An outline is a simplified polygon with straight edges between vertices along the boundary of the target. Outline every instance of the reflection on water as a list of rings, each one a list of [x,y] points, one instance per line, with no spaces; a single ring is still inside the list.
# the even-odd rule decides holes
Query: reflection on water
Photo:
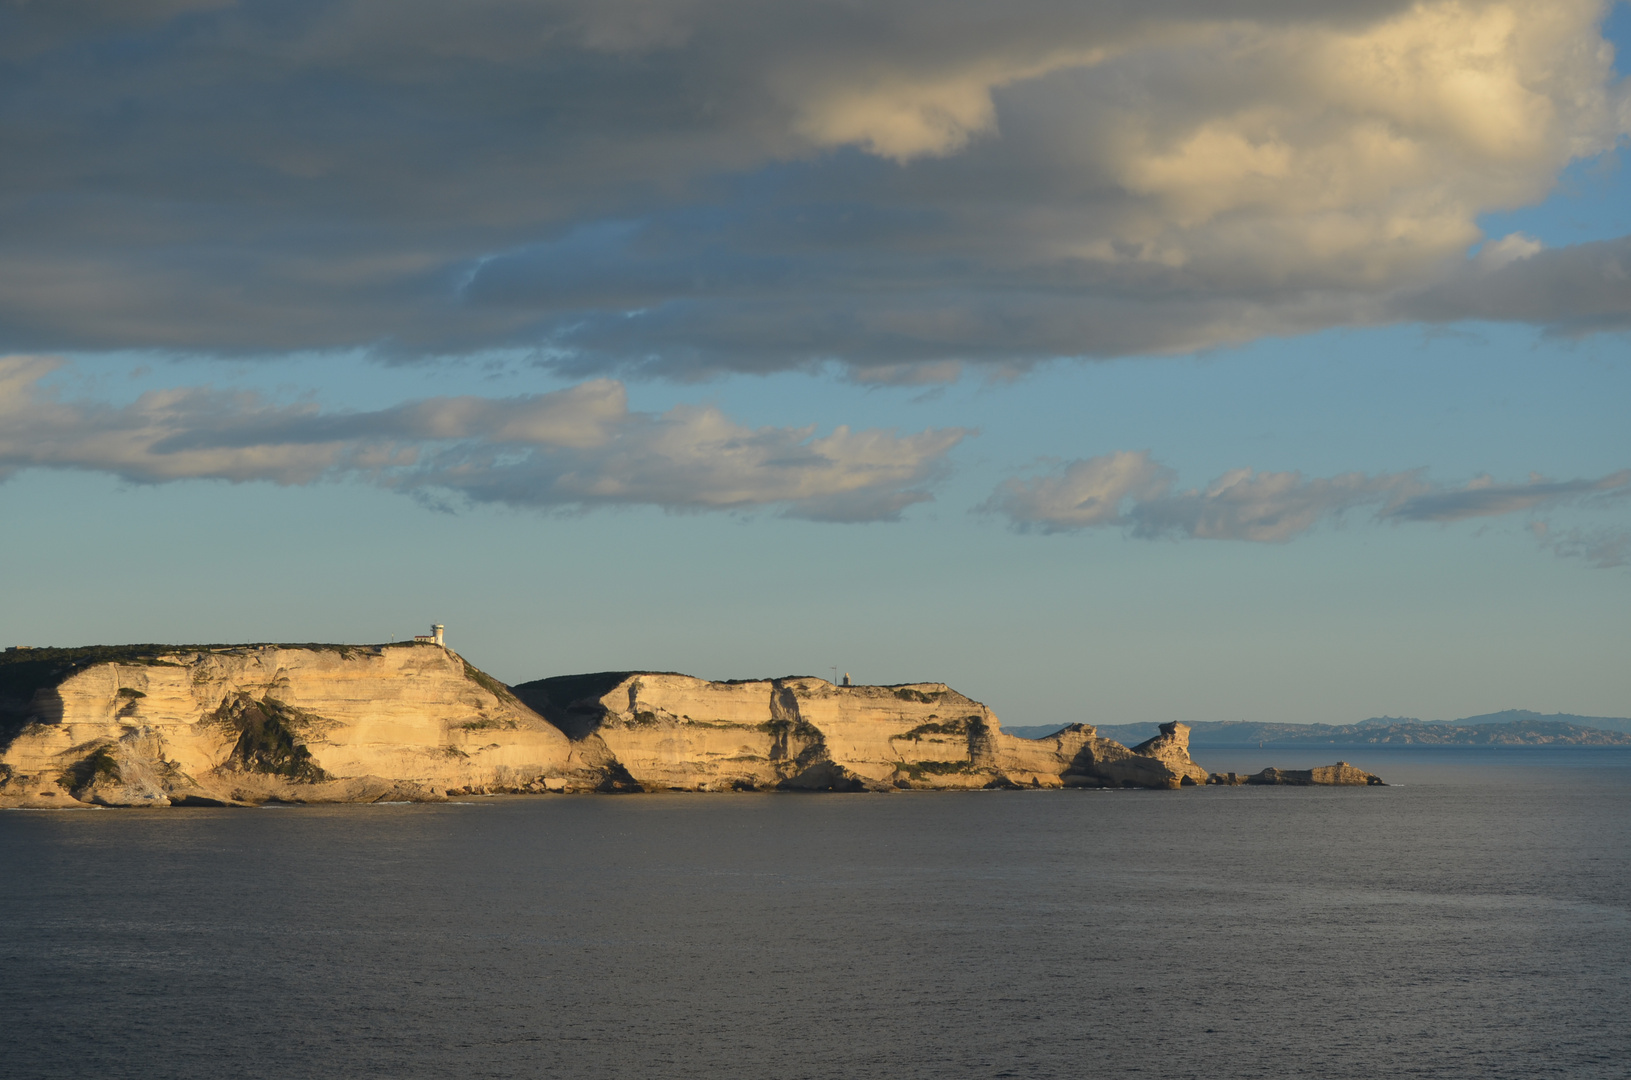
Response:
[[[1344,758],[1403,786],[1362,789],[1210,788],[1170,792],[905,793],[883,796],[716,795],[536,797],[456,805],[0,814],[0,1072],[21,1077],[684,1077],[979,1076],[1622,1077],[1631,1054],[1631,754],[1616,751],[1325,748],[1196,753],[1214,771],[1310,766]]]

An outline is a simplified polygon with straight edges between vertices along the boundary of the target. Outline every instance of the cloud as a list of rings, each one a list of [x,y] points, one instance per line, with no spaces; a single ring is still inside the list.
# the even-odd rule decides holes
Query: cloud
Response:
[[[1510,236],[1501,242],[1508,247],[1488,260],[1481,258],[1473,268],[1398,301],[1399,313],[1424,320],[1482,319],[1536,324],[1564,334],[1631,329],[1631,236],[1543,251],[1530,245],[1513,249]]]
[[[1478,215],[1542,199],[1567,162],[1607,151],[1631,128],[1627,83],[1616,82],[1597,0],[1372,0],[1295,4],[1280,0],[1154,0],[1146,4],[884,0],[862,5],[732,0],[478,0],[452,7],[394,0],[300,0],[275,6],[168,0],[122,5],[0,4],[0,44],[10,88],[0,107],[8,158],[0,183],[0,349],[160,348],[238,354],[363,347],[405,358],[525,346],[567,373],[643,372],[683,377],[837,362],[898,382],[902,365],[1019,365],[1045,359],[1180,351],[1336,325],[1503,317],[1573,333],[1627,326],[1624,240],[1541,252],[1513,237],[1482,244]]]
[[[1327,478],[1306,479],[1296,472],[1256,473],[1249,469],[1235,469],[1222,475],[1205,489],[1163,495],[1140,502],[1128,511],[1133,535],[1144,537],[1175,535],[1206,539],[1226,539],[1282,543],[1311,529],[1322,520],[1358,507],[1384,500],[1417,482],[1412,473],[1371,477],[1356,473]]]
[[[315,404],[275,406],[256,395],[187,387],[150,392],[125,406],[62,402],[39,383],[62,363],[46,357],[0,357],[0,477],[28,467],[104,471],[141,484],[197,479],[308,484],[324,478],[356,478],[396,491],[542,509],[648,504],[678,511],[732,510],[771,506],[796,517],[851,522],[893,519],[906,507],[933,498],[924,487],[945,469],[945,456],[969,431],[939,428],[905,436],[879,430],[743,427],[713,407],[679,406],[661,414],[631,412],[621,383],[602,379],[552,393],[500,399],[461,397],[427,399],[372,412],[324,412]]]
[[[1484,475],[1459,488],[1430,484],[1419,470],[1373,476],[1355,472],[1327,478],[1308,478],[1297,472],[1259,472],[1246,468],[1230,470],[1202,489],[1174,491],[1175,473],[1154,461],[1148,451],[1121,452],[1063,463],[1046,474],[1006,479],[978,510],[1004,516],[1020,531],[1065,532],[1098,527],[1121,527],[1134,536],[1286,542],[1325,521],[1362,508],[1372,510],[1374,520],[1451,522],[1480,517],[1495,517],[1563,503],[1631,497],[1631,469],[1593,480],[1552,481],[1536,476],[1522,483],[1500,484]]]
[[[1064,463],[1058,473],[1025,479],[1014,477],[1005,480],[981,509],[1004,514],[1020,528],[1035,528],[1047,533],[1123,523],[1122,505],[1129,499],[1157,498],[1172,485],[1173,471],[1152,461],[1147,451],[1122,451],[1098,457]]]
[[[819,520],[853,522],[895,519],[904,508],[933,498],[922,486],[944,470],[944,455],[969,433],[962,429],[939,429],[906,436],[876,430],[854,431],[842,426],[818,438],[813,427],[749,429],[738,425],[714,408],[681,406],[657,416],[630,415],[620,425],[616,437],[591,450],[568,454],[535,451],[520,455],[485,443],[469,443],[426,457],[421,468],[395,481],[402,488],[453,490],[474,501],[524,506],[656,505],[679,510],[723,510],[782,504],[790,516]]]
[[[1609,569],[1631,565],[1631,530],[1611,529],[1578,529],[1554,530],[1545,522],[1537,522],[1531,524],[1531,530],[1543,548],[1563,558],[1580,558],[1596,568]]]
[[[1400,520],[1451,522],[1473,517],[1499,516],[1531,509],[1594,494],[1623,495],[1631,492],[1631,470],[1623,470],[1595,480],[1549,481],[1537,476],[1526,482],[1502,485],[1486,475],[1476,478],[1460,490],[1433,491],[1407,497],[1388,508],[1383,516]]]

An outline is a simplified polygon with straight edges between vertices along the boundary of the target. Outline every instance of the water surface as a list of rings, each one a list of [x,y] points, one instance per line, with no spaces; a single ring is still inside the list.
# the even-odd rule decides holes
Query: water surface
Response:
[[[1575,752],[1362,747],[1340,755],[1401,785],[1370,789],[1212,788],[1171,792],[906,793],[891,795],[682,795],[513,797],[451,805],[0,813],[0,1072],[9,1077],[1125,1077],[1626,1077],[1631,1054],[1631,754],[1610,749]],[[1208,768],[1256,771],[1257,750],[1206,753]],[[1330,763],[1331,747],[1302,762],[1286,747],[1263,752],[1285,768]]]

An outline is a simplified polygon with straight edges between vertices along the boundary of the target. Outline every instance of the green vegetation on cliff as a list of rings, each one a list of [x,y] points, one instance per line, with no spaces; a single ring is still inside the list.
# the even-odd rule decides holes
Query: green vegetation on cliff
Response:
[[[322,722],[319,718],[269,697],[256,701],[244,693],[224,701],[214,716],[215,721],[239,736],[229,759],[234,766],[244,771],[280,776],[296,781],[319,782],[327,778],[299,737],[313,722]]]
[[[76,796],[101,778],[116,783],[119,778],[119,771],[111,746],[104,745],[98,748],[63,772],[57,781],[58,786]]]

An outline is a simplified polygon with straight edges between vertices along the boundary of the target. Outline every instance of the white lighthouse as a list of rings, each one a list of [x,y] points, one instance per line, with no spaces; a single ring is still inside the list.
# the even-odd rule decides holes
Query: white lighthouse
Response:
[[[442,623],[432,624],[430,635],[415,635],[414,639],[415,643],[428,643],[445,647],[444,634],[445,627]]]

